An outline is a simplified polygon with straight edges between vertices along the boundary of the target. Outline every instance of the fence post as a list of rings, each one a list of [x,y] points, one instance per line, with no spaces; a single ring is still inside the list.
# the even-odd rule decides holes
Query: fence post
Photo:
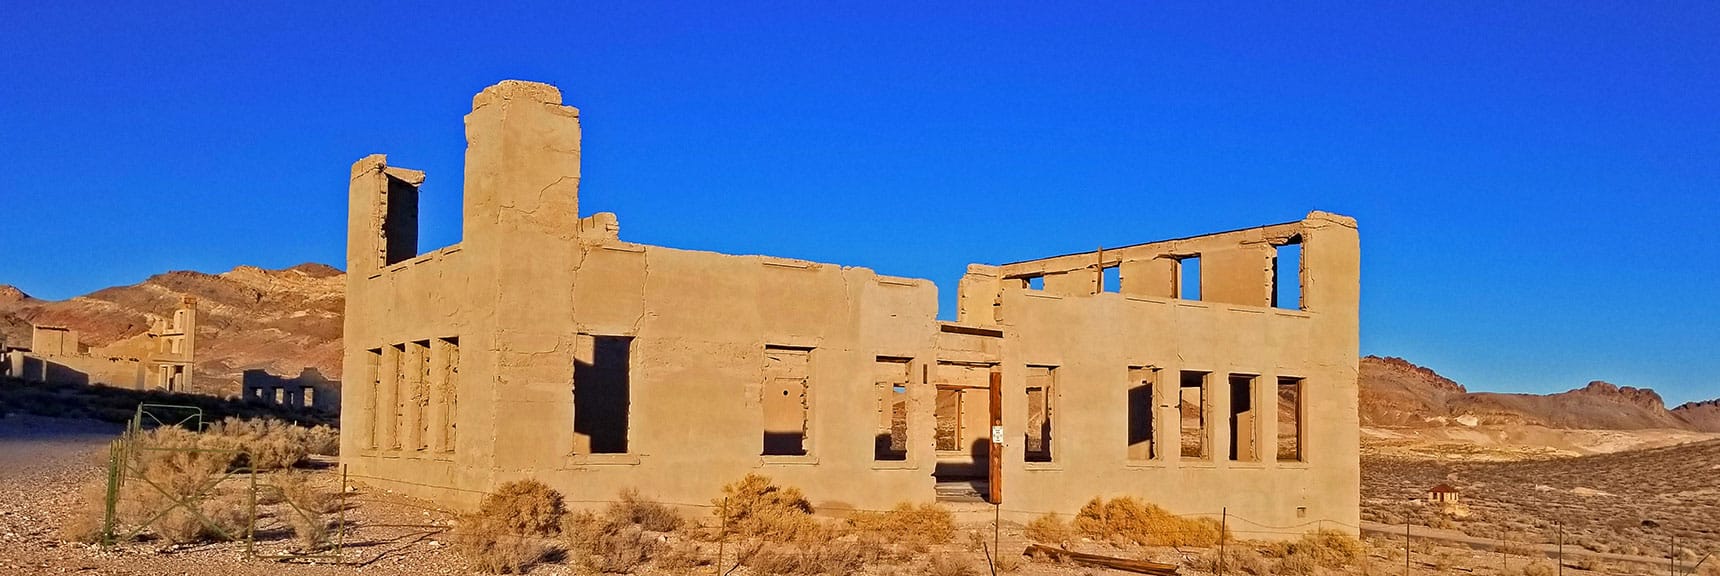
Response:
[[[1219,548],[1220,553],[1218,559],[1218,575],[1223,576],[1224,572],[1225,564],[1226,540],[1225,536],[1227,531],[1227,522],[1228,518],[1227,507],[1221,507],[1221,524]]]
[[[728,498],[725,496],[721,509],[721,520],[719,536],[719,552],[717,560],[714,566],[714,575],[721,576],[723,572],[723,560],[728,532],[727,528],[729,519],[728,512]]]
[[[1558,551],[1557,556],[1558,568],[1557,572],[1559,576],[1562,576],[1564,567],[1563,556],[1563,539],[1562,522],[1556,520],[1555,522],[1558,533]]]
[[[1411,524],[1409,510],[1406,504],[1404,517],[1405,527],[1405,570],[1404,572],[1405,576],[1409,576],[1411,567]]]
[[[99,537],[102,545],[113,545],[113,527],[116,514],[118,495],[120,484],[118,478],[120,473],[121,457],[123,438],[110,443],[110,455],[107,472],[107,487],[104,499],[104,512],[102,530]]]
[[[988,564],[990,564],[993,576],[996,576],[995,556],[1001,554],[1000,545],[1001,507],[999,503],[994,503],[994,520],[993,527],[994,536],[992,546],[992,550],[988,555]]]
[[[348,502],[348,472],[347,465],[341,464],[340,507],[338,513],[338,520],[339,530],[335,545],[335,563],[344,563],[344,542],[347,528],[346,515],[346,510]]]

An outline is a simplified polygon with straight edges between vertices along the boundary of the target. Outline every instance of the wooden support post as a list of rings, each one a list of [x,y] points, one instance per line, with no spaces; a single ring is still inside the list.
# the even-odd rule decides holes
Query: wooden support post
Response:
[[[991,444],[989,452],[988,481],[988,501],[995,505],[1001,504],[1002,494],[1003,435],[999,432],[1002,426],[1002,376],[1000,368],[994,367],[990,374],[989,399],[990,408]]]

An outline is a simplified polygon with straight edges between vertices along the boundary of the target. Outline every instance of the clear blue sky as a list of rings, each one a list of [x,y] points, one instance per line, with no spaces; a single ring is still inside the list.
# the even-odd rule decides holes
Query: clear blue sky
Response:
[[[583,212],[616,211],[626,239],[650,244],[817,259],[938,281],[948,317],[956,280],[968,262],[1000,262],[1297,219],[1312,208],[1357,216],[1364,237],[1363,353],[1406,356],[1478,389],[1555,391],[1598,379],[1659,389],[1674,402],[1720,395],[1720,6],[1713,3],[1413,3],[1386,9],[1359,4],[986,3],[730,1],[703,8],[636,2],[497,8],[406,3],[232,3],[208,5],[8,2],[0,6],[0,280],[45,298],[65,298],[174,268],[219,272],[237,265],[342,264],[347,167],[366,153],[387,152],[393,164],[426,170],[425,247],[457,241],[464,114],[475,91],[505,77],[552,82],[584,113]]]

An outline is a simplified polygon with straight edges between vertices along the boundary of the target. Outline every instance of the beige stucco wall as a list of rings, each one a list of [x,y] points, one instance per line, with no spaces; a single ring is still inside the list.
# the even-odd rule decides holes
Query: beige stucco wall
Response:
[[[1359,516],[1358,426],[1356,393],[1358,265],[1357,231],[1352,219],[1316,212],[1306,220],[1267,232],[1299,235],[1303,246],[1305,310],[1271,308],[1267,266],[1256,247],[1233,251],[1228,245],[1252,240],[1248,231],[1126,251],[1106,251],[1124,267],[1123,287],[1130,286],[1128,257],[1149,260],[1158,253],[1190,251],[1202,254],[1203,295],[1214,300],[1250,298],[1251,304],[1187,300],[1112,292],[1058,295],[1049,279],[1044,290],[1031,290],[1004,279],[994,320],[1004,331],[1004,424],[1006,428],[1004,498],[1008,508],[1072,511],[1093,496],[1134,495],[1183,514],[1231,514],[1270,526],[1301,526],[1326,520],[1329,527],[1354,526]],[[1057,367],[1052,463],[1025,463],[1020,446],[1027,414],[1024,374],[1027,365]],[[1212,449],[1205,459],[1184,459],[1177,453],[1178,415],[1174,402],[1183,370],[1210,372],[1208,435]],[[1160,442],[1157,460],[1132,462],[1127,456],[1129,367],[1156,367],[1154,435]],[[1232,461],[1228,458],[1230,389],[1226,381],[1229,374],[1255,375],[1254,434],[1260,444],[1256,461]],[[1280,376],[1302,378],[1303,461],[1277,461],[1276,381]],[[1036,262],[999,268],[998,275],[1063,266]],[[1096,271],[1063,272],[1091,278]]]
[[[369,155],[351,169],[346,331],[348,380],[343,388],[343,461],[363,481],[465,507],[501,482],[530,477],[550,483],[575,503],[603,501],[627,487],[668,502],[707,503],[726,482],[756,471],[801,488],[818,504],[873,508],[934,499],[935,386],[949,377],[939,362],[999,366],[1003,381],[1005,507],[1019,517],[1038,512],[1071,512],[1093,496],[1133,494],[1185,513],[1230,512],[1274,526],[1357,521],[1356,358],[1357,235],[1353,220],[1320,212],[1289,224],[994,267],[975,264],[960,284],[959,324],[937,322],[937,288],[930,281],[879,276],[871,270],[761,256],[737,256],[635,244],[621,240],[615,215],[578,216],[580,114],[547,85],[506,81],[479,94],[469,115],[462,243],[389,263],[387,245],[417,219],[390,220],[389,195],[411,195],[426,176]],[[1126,377],[1131,366],[1158,367],[1160,399],[1174,396],[1177,370],[1212,370],[1213,447],[1225,446],[1226,373],[1258,374],[1261,407],[1272,406],[1271,384],[1279,375],[1305,378],[1305,462],[1276,462],[1273,410],[1257,409],[1260,463],[1227,462],[1219,449],[1210,462],[1181,462],[1172,455],[1146,463],[1126,460]],[[590,337],[629,337],[627,453],[581,454],[574,429],[575,363],[588,361]],[[810,350],[807,456],[761,456],[767,346]],[[902,461],[875,461],[873,451],[879,420],[875,362],[881,357],[908,359],[909,455]],[[1025,374],[1028,366],[1056,366],[1052,463],[1024,463],[1021,442],[1026,420]],[[1293,240],[1303,243],[1303,311],[1271,308],[1271,245]],[[1201,255],[1203,302],[1176,300],[1174,256]],[[1121,292],[1101,292],[1100,268],[1121,266]],[[1176,438],[1171,407],[1157,418],[1159,438]],[[1044,291],[1022,288],[1026,276],[1046,276]],[[451,451],[438,446],[443,435],[452,435]]]

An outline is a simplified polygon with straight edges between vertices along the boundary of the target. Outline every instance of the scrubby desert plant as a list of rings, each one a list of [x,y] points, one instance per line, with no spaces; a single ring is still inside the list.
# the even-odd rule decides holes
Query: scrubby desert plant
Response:
[[[817,526],[811,515],[811,505],[797,488],[776,486],[768,477],[756,474],[749,474],[740,480],[723,487],[724,497],[713,500],[714,512],[730,533],[782,541],[790,540],[804,535]]]
[[[576,562],[588,569],[601,573],[627,574],[649,561],[659,553],[659,541],[639,526],[612,515],[600,515],[587,511],[577,511],[567,515],[563,521],[561,530],[568,549]]]
[[[1107,501],[1097,497],[1083,507],[1074,520],[1075,529],[1092,538],[1145,545],[1210,547],[1220,542],[1222,534],[1219,522],[1210,518],[1190,519],[1176,516],[1155,505],[1142,503],[1131,497],[1124,496]]]
[[[328,523],[325,515],[338,509],[342,504],[339,494],[318,488],[307,472],[288,472],[276,475],[272,482],[278,490],[281,503],[286,504],[286,509],[282,513],[303,548],[309,550],[319,548],[326,544]]]
[[[755,573],[777,576],[841,576],[856,573],[865,567],[873,554],[863,542],[843,537],[838,531],[820,528],[803,535],[796,542],[767,544],[744,558],[744,564]]]
[[[312,454],[326,456],[339,456],[340,434],[338,429],[325,425],[317,425],[306,430],[307,449]]]
[[[1201,555],[1197,563],[1197,567],[1208,572],[1231,574],[1249,574],[1259,576],[1271,576],[1273,572],[1267,562],[1257,550],[1243,546],[1232,546],[1219,549],[1212,549]]]
[[[559,493],[534,479],[505,483],[482,500],[477,513],[463,516],[457,523],[454,535],[455,550],[476,570],[495,573],[522,573],[541,560],[549,550],[545,537],[557,534],[565,511],[563,499]]]
[[[494,526],[500,527],[512,534],[539,536],[551,536],[557,532],[566,509],[562,495],[539,481],[530,479],[504,483],[481,501],[478,514],[484,517]]]
[[[508,532],[509,526],[481,514],[462,516],[457,522],[453,535],[454,550],[476,571],[488,573],[511,574],[521,574],[543,559],[550,549],[540,537]]]
[[[684,524],[685,519],[671,507],[642,497],[636,489],[626,489],[621,492],[617,501],[610,504],[606,512],[612,519],[637,526],[646,531],[655,532],[673,532]]]
[[[1287,560],[1294,558],[1304,559],[1318,566],[1334,569],[1342,569],[1356,564],[1365,558],[1367,553],[1365,545],[1357,538],[1345,533],[1330,529],[1311,532],[1294,541],[1276,543],[1271,550],[1272,554]]]
[[[1313,576],[1319,572],[1320,566],[1311,556],[1287,556],[1280,559],[1274,564],[1273,574],[1287,576]]]
[[[312,440],[309,429],[287,422],[270,418],[245,420],[229,417],[208,427],[206,434],[210,445],[243,450],[248,457],[248,465],[255,470],[276,470],[290,468],[302,461],[311,453]]]
[[[77,505],[59,528],[59,533],[62,539],[73,542],[92,543],[99,542],[103,535],[106,511],[105,500],[107,487],[105,481],[86,484],[80,491],[80,498]]]
[[[1034,519],[1027,524],[1024,529],[1024,537],[1037,542],[1053,545],[1065,545],[1075,538],[1075,532],[1069,525],[1053,514],[1045,514]]]
[[[970,560],[949,554],[932,555],[927,571],[928,576],[980,576],[979,570]]]
[[[859,512],[849,518],[850,526],[861,531],[890,535],[897,542],[915,545],[932,545],[947,544],[955,535],[955,525],[953,516],[948,510],[936,504],[920,504],[900,503],[887,512]]]

